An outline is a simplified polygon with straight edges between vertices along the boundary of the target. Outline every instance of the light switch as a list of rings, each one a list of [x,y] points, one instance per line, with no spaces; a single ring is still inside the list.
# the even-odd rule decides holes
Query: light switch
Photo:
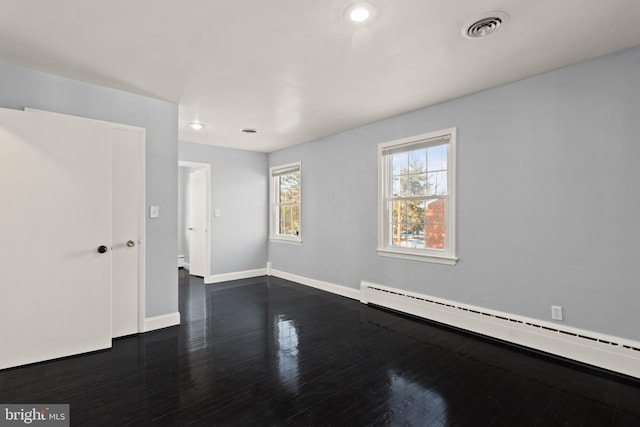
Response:
[[[149,208],[149,217],[152,218],[159,218],[160,215],[159,210],[159,206],[155,206],[151,205]]]
[[[221,212],[220,209],[215,209],[214,212],[214,217],[219,217],[221,216]]]

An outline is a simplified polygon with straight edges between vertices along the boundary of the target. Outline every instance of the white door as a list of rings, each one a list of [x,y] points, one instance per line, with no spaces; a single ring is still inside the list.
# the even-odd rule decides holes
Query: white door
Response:
[[[206,182],[207,174],[205,169],[200,169],[190,173],[189,178],[189,223],[188,231],[189,235],[189,271],[191,275],[205,277],[205,258],[204,260],[206,235],[208,231],[206,228],[206,219],[207,213],[205,192],[207,188]]]
[[[113,127],[111,131],[112,185],[112,337],[118,337],[137,333],[139,316],[139,278],[141,250],[140,222],[142,191],[142,163],[144,131],[127,128]]]
[[[111,343],[111,221],[109,131],[105,124],[66,116],[5,109],[0,109],[0,369],[110,347]],[[107,252],[99,251],[102,246]]]

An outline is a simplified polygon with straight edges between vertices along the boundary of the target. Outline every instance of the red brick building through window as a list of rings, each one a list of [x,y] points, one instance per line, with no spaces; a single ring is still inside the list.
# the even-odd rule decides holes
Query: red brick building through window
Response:
[[[426,248],[431,249],[445,249],[445,238],[446,234],[445,227],[445,199],[439,199],[432,202],[427,206],[426,217],[427,226],[426,229]]]

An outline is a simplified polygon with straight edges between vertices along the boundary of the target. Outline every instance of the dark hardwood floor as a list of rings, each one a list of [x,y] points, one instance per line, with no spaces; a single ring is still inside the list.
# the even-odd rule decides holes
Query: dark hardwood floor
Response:
[[[640,426],[640,382],[533,353],[365,305],[361,303],[276,278],[259,278],[204,286],[201,279],[191,278],[181,269],[180,298],[182,325],[114,341],[113,349],[0,372],[0,403],[70,403],[72,425],[100,426],[191,425],[214,426],[558,426]]]

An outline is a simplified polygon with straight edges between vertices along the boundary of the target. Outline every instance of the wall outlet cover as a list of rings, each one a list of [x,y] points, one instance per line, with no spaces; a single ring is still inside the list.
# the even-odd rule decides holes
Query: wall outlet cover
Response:
[[[563,320],[563,310],[561,306],[551,306],[551,316],[553,320]]]

